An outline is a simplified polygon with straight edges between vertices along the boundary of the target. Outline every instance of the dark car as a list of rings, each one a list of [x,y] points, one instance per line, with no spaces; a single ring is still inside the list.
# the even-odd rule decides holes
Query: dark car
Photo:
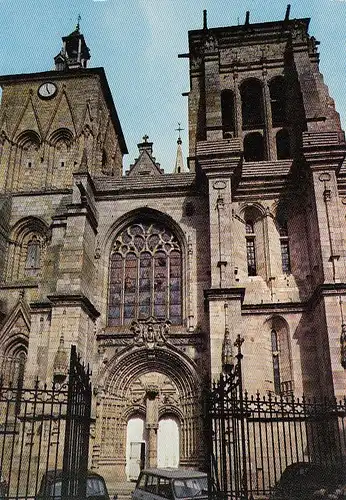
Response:
[[[35,500],[39,500],[50,499],[59,500],[61,499],[62,477],[62,470],[51,470],[44,474],[42,478],[40,488],[38,494],[35,498]],[[88,471],[87,478],[86,498],[90,500],[110,500],[110,498],[104,478],[100,475],[96,473]]]
[[[273,500],[316,500],[320,499],[341,500],[346,500],[346,469],[337,465],[331,466],[327,466],[311,463],[298,462],[290,465],[285,469],[273,490],[270,497]]]

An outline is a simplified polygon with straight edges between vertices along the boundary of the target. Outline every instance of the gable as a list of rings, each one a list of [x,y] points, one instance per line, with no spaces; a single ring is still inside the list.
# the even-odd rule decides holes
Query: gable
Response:
[[[162,175],[163,173],[158,163],[155,162],[153,156],[152,158],[146,150],[142,150],[139,157],[135,162],[130,168],[130,171],[126,172],[128,176],[136,176],[134,175],[143,176],[153,176]]]

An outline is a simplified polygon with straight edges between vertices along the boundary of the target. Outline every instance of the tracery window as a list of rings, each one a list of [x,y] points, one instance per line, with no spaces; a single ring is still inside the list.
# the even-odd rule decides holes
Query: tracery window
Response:
[[[182,258],[180,246],[175,236],[169,229],[157,223],[148,221],[133,223],[121,232],[116,238],[110,260],[109,298],[108,305],[108,322],[109,326],[128,324],[135,319],[143,319],[153,316],[158,319],[168,319],[174,324],[181,324],[182,320]]]

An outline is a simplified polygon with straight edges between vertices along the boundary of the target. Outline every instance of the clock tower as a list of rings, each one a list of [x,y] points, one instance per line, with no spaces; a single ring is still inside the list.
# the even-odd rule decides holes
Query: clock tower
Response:
[[[90,53],[77,23],[76,29],[69,35],[63,38],[63,48],[55,58],[55,70],[38,73],[1,76],[0,83],[3,90],[0,118],[1,145],[0,150],[0,192],[7,193],[19,192],[32,193],[60,191],[72,187],[73,174],[80,168],[83,156],[89,173],[96,175],[101,174],[122,176],[122,155],[127,152],[122,131],[103,68],[87,68]]]

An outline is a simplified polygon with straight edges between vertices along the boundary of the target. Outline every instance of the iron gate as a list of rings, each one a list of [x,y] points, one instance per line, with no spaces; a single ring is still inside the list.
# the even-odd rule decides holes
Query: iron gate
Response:
[[[309,463],[319,465],[336,471],[341,470],[346,464],[346,400],[337,402],[335,399],[309,400],[304,397],[296,398],[292,395],[259,395],[251,396],[242,390],[242,359],[241,348],[242,340],[239,336],[236,342],[238,349],[235,366],[229,366],[214,384],[210,394],[207,419],[209,420],[210,466],[211,483],[222,498],[232,499],[249,498],[257,495],[268,496],[273,490],[285,470],[293,464]]]
[[[37,380],[31,389],[22,386],[12,387],[10,383],[7,387],[0,385],[0,498],[17,499],[32,499],[37,495],[43,474],[49,471],[53,478],[60,475],[62,482],[62,494],[69,497],[84,498],[80,493],[85,493],[89,438],[91,387],[89,370],[85,370],[77,356],[75,346],[72,346],[68,381],[62,385],[55,382],[50,385],[42,384]]]

